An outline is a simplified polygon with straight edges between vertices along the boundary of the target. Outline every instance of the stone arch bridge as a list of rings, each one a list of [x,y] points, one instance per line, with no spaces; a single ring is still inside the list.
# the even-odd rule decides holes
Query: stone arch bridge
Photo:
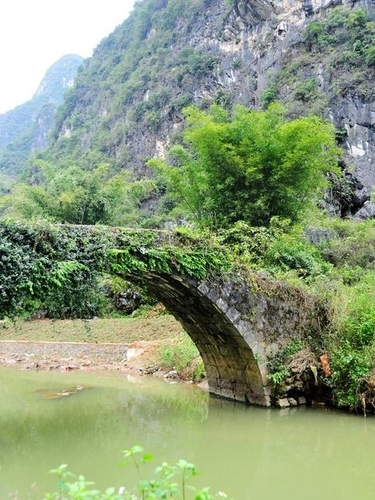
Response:
[[[6,223],[0,222],[0,241],[8,241],[10,245],[24,245],[23,253],[30,251],[35,258],[42,254],[53,259],[91,263],[97,270],[119,275],[131,282],[146,286],[180,323],[196,345],[204,362],[210,393],[222,397],[251,404],[266,406],[271,404],[272,389],[267,376],[267,357],[286,346],[292,340],[315,334],[320,330],[319,318],[323,317],[316,301],[302,290],[233,264],[227,250],[212,242],[191,239],[183,233],[135,230],[95,226],[30,226],[14,223],[10,230]]]
[[[196,345],[204,362],[210,393],[228,399],[256,405],[271,406],[272,387],[268,379],[267,358],[295,340],[317,333],[320,329],[319,318],[321,314],[320,308],[313,299],[300,290],[275,282],[254,273],[243,276],[237,274],[230,276],[210,278],[199,280],[176,274],[147,272],[142,276],[148,288],[180,323]],[[127,279],[138,283],[138,276],[130,275]]]

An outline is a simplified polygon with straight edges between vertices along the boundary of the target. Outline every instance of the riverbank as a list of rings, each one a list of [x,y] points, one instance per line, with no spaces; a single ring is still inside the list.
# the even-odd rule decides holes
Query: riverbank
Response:
[[[41,342],[0,340],[0,366],[7,367],[15,367],[20,369],[39,370],[54,370],[67,371],[81,369],[136,371],[142,372],[148,370],[162,345],[162,342],[152,341],[138,341],[130,344],[122,343],[101,343]]]
[[[61,371],[82,370],[103,370],[120,371],[134,375],[142,375],[151,374],[158,377],[170,377],[182,379],[189,379],[188,371],[181,366],[176,370],[172,363],[173,359],[173,349],[179,349],[188,338],[181,326],[173,317],[160,311],[152,311],[143,317],[135,318],[80,320],[47,320],[19,321],[15,323],[4,323],[0,329],[0,366],[26,370],[57,370]],[[163,354],[168,350],[170,363]]]

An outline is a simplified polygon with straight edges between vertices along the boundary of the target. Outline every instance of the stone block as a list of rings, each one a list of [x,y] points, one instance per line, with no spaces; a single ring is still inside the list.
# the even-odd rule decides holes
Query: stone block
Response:
[[[208,295],[210,291],[206,283],[201,283],[198,287],[198,289],[202,294],[207,296]]]
[[[240,312],[234,308],[230,308],[226,313],[227,317],[233,322],[231,323],[235,323],[241,316]]]
[[[228,309],[229,307],[226,301],[221,298],[219,298],[216,302],[216,307],[221,311],[225,313]]]
[[[293,398],[288,398],[288,403],[289,401],[290,406],[297,406],[298,404],[297,400]]]
[[[307,403],[306,398],[302,396],[298,397],[298,404],[301,405],[306,405]]]
[[[281,398],[277,400],[276,406],[278,406],[280,408],[286,408],[290,407],[290,404],[288,398]]]
[[[207,365],[206,364],[205,369],[206,367],[207,377],[217,379],[221,378],[220,377],[220,373],[217,367],[218,366]]]
[[[239,319],[241,320],[236,321],[235,325],[240,334],[247,340],[249,338],[250,340],[248,341],[249,343],[253,341],[254,334],[252,324],[248,321],[244,321],[243,319]]]
[[[359,220],[363,220],[375,218],[375,203],[374,203],[370,201],[366,201],[361,209],[357,211],[354,215],[354,219]]]

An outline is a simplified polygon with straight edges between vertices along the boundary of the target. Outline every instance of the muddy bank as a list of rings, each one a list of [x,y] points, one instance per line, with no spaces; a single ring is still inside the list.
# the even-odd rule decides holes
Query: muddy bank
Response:
[[[165,344],[165,340],[153,341],[137,341],[130,343],[83,343],[61,342],[39,342],[2,340],[0,344],[0,367],[6,367],[23,370],[64,371],[80,370],[93,371],[119,371],[136,376],[150,376],[183,382],[192,382],[178,375],[176,371],[161,367],[158,362],[158,353],[161,347]],[[208,391],[208,384],[205,379],[196,384],[202,389]]]
[[[133,343],[78,343],[56,342],[4,341],[0,341],[0,366],[28,370],[58,370],[62,371],[79,370],[119,370],[136,374],[150,373],[159,371],[161,376],[165,373],[158,367],[156,362],[158,349],[160,348],[160,342],[154,341],[137,341]]]

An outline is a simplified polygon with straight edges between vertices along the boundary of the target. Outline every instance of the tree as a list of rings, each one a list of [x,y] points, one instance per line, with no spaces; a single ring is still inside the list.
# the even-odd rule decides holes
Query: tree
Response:
[[[31,183],[19,182],[12,187],[11,192],[0,197],[0,216],[25,219],[45,219],[55,222],[61,222],[75,224],[109,224],[116,225],[133,224],[137,222],[139,217],[139,206],[143,198],[147,198],[154,188],[154,183],[148,179],[132,182],[128,179],[126,170],[114,174],[108,164],[101,164],[94,169],[86,171],[74,165],[64,169],[60,169],[42,160],[34,162]]]
[[[285,120],[283,107],[275,102],[265,111],[249,110],[243,106],[236,106],[232,119],[222,107],[212,106],[208,113],[191,106],[185,109],[187,126],[184,133],[184,144],[172,147],[166,161],[158,159],[150,160],[149,165],[155,168],[176,199],[199,223],[213,227],[227,227],[240,220],[254,226],[267,226],[273,216],[290,219],[294,223],[315,200],[327,183],[326,174],[333,171],[339,174],[338,163],[340,151],[336,145],[333,126],[314,116],[303,117],[290,121]]]

